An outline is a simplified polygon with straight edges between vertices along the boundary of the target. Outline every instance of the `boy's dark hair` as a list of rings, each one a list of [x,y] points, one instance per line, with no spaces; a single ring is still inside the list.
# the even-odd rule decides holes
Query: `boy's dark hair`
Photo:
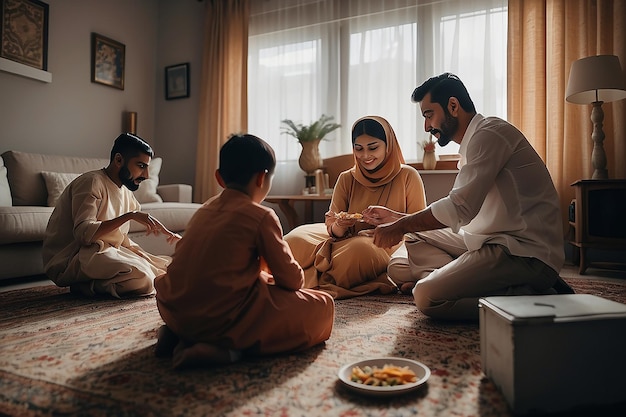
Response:
[[[226,186],[235,186],[242,187],[246,186],[255,175],[266,170],[269,174],[273,174],[276,164],[276,160],[274,151],[270,145],[263,140],[253,135],[247,134],[236,134],[230,136],[227,142],[222,146],[219,156],[219,172]]]
[[[130,133],[123,133],[116,138],[110,154],[110,161],[112,162],[117,153],[121,154],[125,161],[129,159],[137,156],[141,153],[147,154],[152,158],[154,154],[153,150],[149,144],[139,137]]]
[[[456,97],[464,110],[469,113],[476,113],[475,106],[466,88],[460,79],[455,75],[451,73],[444,73],[440,75],[430,78],[414,90],[411,98],[414,103],[421,102],[426,95],[430,93],[432,102],[440,104],[447,113],[447,108],[450,97]]]
[[[360,120],[354,125],[352,133],[352,144],[354,145],[356,138],[364,134],[374,137],[383,141],[386,143],[387,141],[386,134],[384,129],[382,125],[377,121],[369,118],[364,119]]]

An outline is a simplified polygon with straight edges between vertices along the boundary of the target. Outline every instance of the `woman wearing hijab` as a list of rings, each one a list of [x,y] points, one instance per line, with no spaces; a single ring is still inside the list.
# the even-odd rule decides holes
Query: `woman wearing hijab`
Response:
[[[329,211],[325,215],[325,223],[310,224],[297,227],[285,236],[295,258],[305,271],[305,287],[322,289],[337,299],[358,296],[378,290],[384,294],[397,291],[396,285],[387,278],[386,269],[391,255],[400,244],[392,248],[379,248],[374,245],[370,233],[375,226],[362,222],[358,215],[370,205],[377,205],[405,213],[413,213],[425,208],[426,204],[423,182],[417,170],[406,164],[391,125],[383,117],[367,116],[356,121],[352,129],[352,140],[355,165],[340,174],[335,185]]]

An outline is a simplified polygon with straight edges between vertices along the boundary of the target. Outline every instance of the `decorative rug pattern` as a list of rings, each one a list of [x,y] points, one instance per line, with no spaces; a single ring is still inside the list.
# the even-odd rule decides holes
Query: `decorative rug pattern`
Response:
[[[129,300],[79,298],[63,288],[47,286],[0,293],[0,415],[21,416],[339,416],[351,417],[372,416],[511,416],[503,396],[481,370],[478,323],[435,322],[416,310],[411,297],[403,295],[372,295],[337,301],[335,324],[331,338],[323,345],[301,353],[246,360],[226,367],[173,372],[170,360],[155,358],[153,351],[157,329],[162,323],[153,297]],[[430,367],[432,374],[427,384],[420,389],[401,396],[388,398],[369,398],[348,391],[337,382],[337,371],[345,364],[367,357],[396,356],[418,360]],[[626,284],[580,279],[566,279],[580,293],[589,293],[619,302],[626,303]]]

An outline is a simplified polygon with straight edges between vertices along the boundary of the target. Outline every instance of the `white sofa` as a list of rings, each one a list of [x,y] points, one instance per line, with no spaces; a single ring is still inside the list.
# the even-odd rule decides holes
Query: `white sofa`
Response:
[[[43,274],[41,250],[44,233],[56,199],[71,180],[81,173],[105,167],[110,163],[108,159],[37,154],[15,151],[6,151],[0,157],[0,280]],[[157,157],[152,160],[149,170],[150,179],[144,181],[135,194],[142,207],[142,211],[148,212],[157,218],[170,230],[182,234],[192,216],[201,204],[192,203],[192,186],[184,184],[158,185],[158,177],[163,160]],[[174,247],[166,242],[163,236],[146,235],[144,226],[132,221],[130,232],[131,239],[153,254],[169,255],[173,253]]]

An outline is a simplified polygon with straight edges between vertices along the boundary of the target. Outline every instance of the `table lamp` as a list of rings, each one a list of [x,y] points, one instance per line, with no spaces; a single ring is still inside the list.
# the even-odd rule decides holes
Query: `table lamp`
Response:
[[[592,104],[591,119],[593,123],[593,129],[591,137],[594,143],[592,154],[592,162],[594,169],[592,179],[607,179],[608,175],[606,167],[607,161],[603,145],[605,135],[602,128],[604,116],[602,108],[602,103],[620,100],[626,98],[626,85],[625,76],[620,65],[619,58],[613,55],[598,55],[580,59],[572,63],[569,79],[566,91],[566,100],[571,103],[580,104]]]

